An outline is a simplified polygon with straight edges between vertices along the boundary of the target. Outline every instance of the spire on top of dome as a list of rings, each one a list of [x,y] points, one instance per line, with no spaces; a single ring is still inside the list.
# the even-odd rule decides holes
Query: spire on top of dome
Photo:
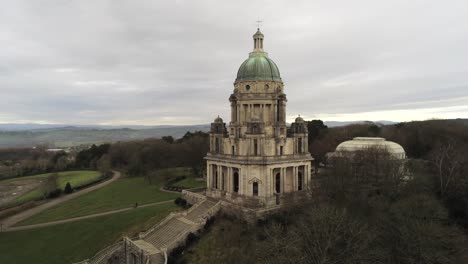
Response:
[[[258,26],[257,31],[253,36],[254,42],[254,52],[263,52],[263,40],[264,36],[261,32]]]

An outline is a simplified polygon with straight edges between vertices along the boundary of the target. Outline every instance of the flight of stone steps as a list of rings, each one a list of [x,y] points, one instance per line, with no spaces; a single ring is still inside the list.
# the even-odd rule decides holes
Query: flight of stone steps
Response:
[[[179,242],[183,241],[189,233],[200,229],[204,223],[204,218],[207,218],[213,212],[209,212],[217,205],[217,201],[213,201],[207,199],[193,206],[184,217],[184,214],[174,217],[162,225],[157,227],[150,233],[144,236],[143,240],[151,244],[156,248],[162,251],[165,249],[174,247]],[[164,258],[161,253],[152,257],[151,264],[164,264]]]
[[[158,225],[154,227],[147,232],[142,234],[135,240],[126,238],[125,242],[138,248],[147,254],[149,263],[154,264],[164,264],[166,259],[164,252],[169,251],[184,241],[190,232],[195,232],[202,228],[208,218],[219,210],[220,206],[220,202],[207,199],[198,202],[186,212],[172,213]],[[118,260],[112,261],[113,258],[117,258],[118,251],[123,252],[126,247],[122,241],[103,250],[90,259],[78,263],[81,264],[96,264],[121,263],[127,258],[121,255]]]
[[[157,229],[147,237],[143,239],[150,243],[157,248],[165,248],[169,243],[173,242],[174,239],[182,234],[190,231],[192,226],[188,224],[183,222],[176,218],[173,219]]]
[[[216,205],[216,201],[206,200],[203,203],[196,208],[190,212],[184,217],[187,219],[194,222],[198,221],[200,217],[201,217],[210,209]]]

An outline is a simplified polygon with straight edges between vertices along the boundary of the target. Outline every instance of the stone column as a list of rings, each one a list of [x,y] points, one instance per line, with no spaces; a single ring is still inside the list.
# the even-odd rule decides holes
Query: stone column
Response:
[[[225,183],[226,189],[224,189],[228,192],[230,192],[229,185],[230,171],[230,167],[226,167],[226,174]]]
[[[283,166],[281,169],[281,173],[280,177],[281,181],[280,185],[281,185],[280,189],[280,193],[285,193],[285,183],[286,175],[285,175],[286,170]]]
[[[207,187],[210,188],[211,188],[211,170],[212,168],[211,163],[208,162],[207,165]]]
[[[293,191],[297,191],[297,185],[296,187],[297,183],[298,171],[298,167],[296,166],[293,167],[292,183],[292,187]]]
[[[218,176],[218,185],[220,190],[223,190],[223,174],[222,176],[223,172],[223,166],[219,165],[218,168],[219,169]]]
[[[236,114],[237,110],[235,108],[236,103],[234,102],[235,101],[231,102],[231,122],[236,122]]]

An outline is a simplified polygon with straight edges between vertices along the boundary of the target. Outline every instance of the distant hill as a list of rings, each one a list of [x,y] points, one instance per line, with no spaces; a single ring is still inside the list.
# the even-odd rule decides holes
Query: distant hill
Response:
[[[180,138],[188,131],[201,131],[205,132],[209,131],[210,124],[181,126],[127,126],[79,125],[55,124],[30,124],[0,123],[0,148],[15,147],[32,147],[38,145],[47,145],[51,147],[67,147],[85,144],[97,144],[109,142],[124,141],[149,138],[160,138],[163,136],[172,136],[175,138]],[[326,121],[325,124],[330,127],[344,126],[354,124],[365,123],[370,121]],[[395,124],[398,122],[388,121],[374,121],[374,123],[385,125]],[[468,125],[468,119],[457,119],[455,120]]]
[[[370,122],[383,125],[390,125],[398,123],[399,122],[388,121],[383,120],[379,121],[326,121],[323,123],[329,127],[333,127],[344,126],[352,124],[362,124]]]
[[[209,131],[209,125],[195,125],[193,126],[165,126],[141,129],[127,128],[112,128],[80,127],[73,126],[61,127],[52,127],[42,126],[42,127],[28,130],[23,127],[21,130],[11,131],[13,130],[3,130],[0,126],[0,148],[15,147],[32,147],[38,145],[47,145],[50,147],[68,147],[83,144],[97,144],[109,142],[124,141],[149,138],[159,138],[170,135],[176,138],[180,138],[188,131]]]
[[[463,119],[459,118],[460,119],[455,119],[455,120],[460,122],[466,125],[468,125],[468,117],[467,119]]]

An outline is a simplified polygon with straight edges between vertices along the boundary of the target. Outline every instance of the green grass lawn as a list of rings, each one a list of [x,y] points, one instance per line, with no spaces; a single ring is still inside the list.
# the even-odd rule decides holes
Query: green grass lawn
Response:
[[[101,173],[97,171],[81,170],[76,171],[66,171],[57,173],[59,177],[57,183],[59,187],[63,189],[68,181],[74,187],[78,187],[85,184],[89,183],[101,177]],[[45,173],[47,174],[42,174],[29,176],[9,179],[5,181],[13,181],[27,179],[37,179],[46,178],[53,173]]]
[[[191,168],[181,167],[177,167],[179,168],[172,168],[160,170],[158,172],[159,177],[165,179],[166,181],[172,178],[176,178],[178,177],[185,176],[185,179],[180,180],[172,183],[169,185],[173,186],[177,186],[190,188],[205,187],[206,185],[206,181],[200,181],[196,180],[196,176],[193,173]]]
[[[96,253],[105,247],[115,242],[125,235],[132,235],[142,231],[146,230],[168,215],[169,212],[178,210],[173,202],[144,208],[139,208],[121,213],[52,226],[28,230],[0,233],[0,263],[11,263],[20,264],[24,263],[49,264],[60,264],[77,262],[91,257]]]
[[[17,225],[26,225],[46,222],[93,214],[133,206],[136,202],[140,205],[169,200],[177,198],[179,194],[160,191],[161,184],[156,184],[150,185],[141,177],[133,178],[122,178],[98,190],[88,193],[57,206],[49,209],[18,223]]]
[[[197,180],[193,177],[188,177],[180,181],[178,181],[171,185],[192,188],[202,187],[206,187],[206,181],[201,181]]]
[[[63,190],[67,182],[71,182],[70,183],[73,189],[74,188],[90,183],[99,179],[103,175],[97,171],[66,171],[64,172],[58,172],[58,176],[57,183],[58,187]],[[40,189],[35,189],[17,198],[9,204],[15,204],[15,205],[23,203],[29,201],[41,198],[44,195]],[[46,174],[42,174],[24,177],[9,179],[6,181],[13,181],[25,179],[45,179],[52,174],[48,173]]]

